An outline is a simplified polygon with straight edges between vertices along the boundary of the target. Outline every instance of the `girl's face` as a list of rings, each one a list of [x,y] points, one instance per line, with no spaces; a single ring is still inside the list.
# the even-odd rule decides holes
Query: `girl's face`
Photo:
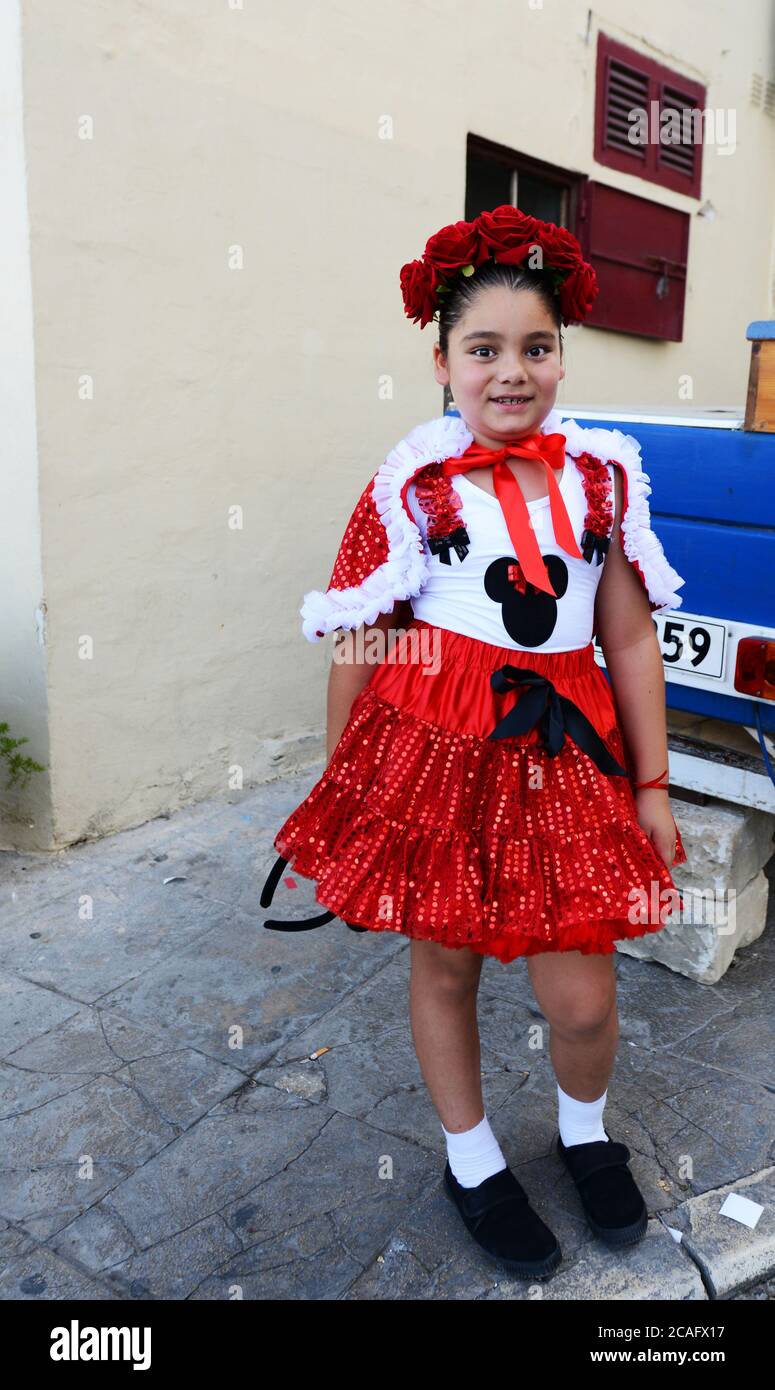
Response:
[[[447,358],[434,344],[434,370],[437,383],[451,386],[454,403],[477,443],[487,448],[500,448],[507,442],[537,432],[554,405],[558,386],[566,371],[561,361],[559,332],[540,295],[529,289],[512,290],[504,286],[489,286],[482,290],[449,334]],[[495,402],[497,397],[522,396],[529,398],[519,409],[509,409]]]

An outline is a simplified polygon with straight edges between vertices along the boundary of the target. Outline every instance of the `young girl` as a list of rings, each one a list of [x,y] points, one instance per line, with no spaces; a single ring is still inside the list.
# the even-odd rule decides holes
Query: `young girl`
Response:
[[[395,931],[411,938],[410,1020],[418,1061],[446,1137],[445,1184],[468,1230],[486,1252],[526,1278],[547,1278],[562,1258],[559,1246],[509,1167],[483,1108],[476,1001],[483,956],[506,963],[524,955],[537,1003],[548,1021],[559,1108],[557,1147],[574,1180],[593,1232],[614,1246],[642,1238],[648,1211],[627,1165],[631,1151],[604,1130],[603,1113],[618,1040],[613,958],[616,941],[663,929],[679,897],[668,866],[687,860],[669,805],[664,672],[652,611],[679,607],[681,584],[650,527],[647,483],[636,439],[617,430],[584,429],[552,408],[565,371],[561,325],[584,320],[598,291],[595,276],[571,233],[506,205],[441,230],[400,274],[406,314],[422,328],[438,314],[439,342],[434,348],[436,382],[450,386],[458,412],[418,426],[394,448],[366,486],[347,525],[327,590],[307,593],[301,611],[308,640],[341,628],[328,687],[328,765],[319,781],[274,837],[279,858],[261,896],[267,906],[285,863],[316,882],[316,900],[329,910],[310,922],[267,925],[296,931],[341,917],[353,930]],[[593,632],[599,637],[611,685],[594,659]],[[390,629],[399,629],[393,649],[380,648]]]

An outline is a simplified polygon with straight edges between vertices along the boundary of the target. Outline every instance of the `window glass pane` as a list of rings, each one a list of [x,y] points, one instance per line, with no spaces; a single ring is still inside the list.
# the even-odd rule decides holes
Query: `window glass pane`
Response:
[[[522,212],[557,225],[565,225],[565,203],[564,190],[556,184],[544,180],[532,174],[519,173],[517,177],[517,205]]]
[[[472,220],[482,212],[511,202],[511,171],[507,166],[496,161],[470,157],[467,164],[465,220]]]

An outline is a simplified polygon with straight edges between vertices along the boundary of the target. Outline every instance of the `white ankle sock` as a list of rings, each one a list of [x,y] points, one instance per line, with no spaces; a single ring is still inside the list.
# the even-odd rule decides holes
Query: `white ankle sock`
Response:
[[[453,1175],[463,1187],[476,1187],[487,1178],[507,1167],[505,1157],[485,1115],[481,1122],[467,1131],[451,1132],[442,1127],[446,1139],[448,1160]]]
[[[567,1146],[600,1140],[608,1142],[608,1137],[604,1130],[602,1117],[607,1097],[607,1089],[596,1101],[584,1102],[575,1099],[565,1093],[558,1084],[557,1089],[559,1108],[559,1129],[563,1144]]]

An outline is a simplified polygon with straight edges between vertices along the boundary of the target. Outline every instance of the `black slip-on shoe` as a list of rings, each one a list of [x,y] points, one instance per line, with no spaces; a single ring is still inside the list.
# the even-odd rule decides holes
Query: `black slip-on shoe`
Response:
[[[529,1204],[528,1195],[508,1166],[475,1187],[465,1187],[457,1181],[447,1160],[444,1172],[444,1184],[470,1233],[485,1253],[519,1275],[539,1279],[549,1277],[562,1259],[561,1249],[555,1236]]]
[[[642,1195],[627,1165],[631,1155],[627,1145],[610,1139],[566,1146],[558,1133],[557,1148],[576,1185],[590,1227],[595,1235],[611,1246],[632,1245],[641,1239],[647,1228],[648,1212]]]

